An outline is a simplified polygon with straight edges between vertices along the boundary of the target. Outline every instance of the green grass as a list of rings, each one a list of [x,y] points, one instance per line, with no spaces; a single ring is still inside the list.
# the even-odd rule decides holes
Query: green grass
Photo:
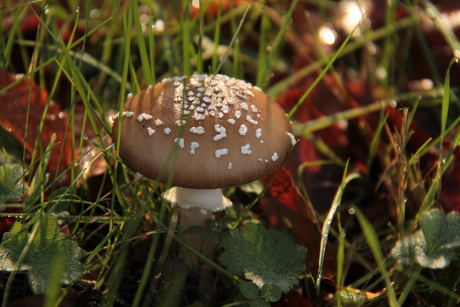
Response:
[[[322,234],[318,272],[305,272],[294,290],[317,306],[348,304],[338,293],[347,289],[368,295],[364,300],[368,306],[392,306],[426,304],[455,306],[460,300],[457,289],[459,260],[442,270],[402,267],[388,255],[396,242],[417,230],[422,212],[442,206],[442,182],[455,164],[454,148],[460,141],[460,110],[457,95],[459,83],[450,75],[458,71],[458,63],[452,59],[448,67],[440,66],[429,44],[432,33],[426,31],[422,12],[430,9],[433,30],[445,41],[452,58],[459,53],[460,43],[437,7],[427,0],[394,2],[382,12],[381,27],[364,27],[368,14],[354,24],[360,34],[344,33],[334,24],[340,38],[333,47],[321,44],[316,28],[335,21],[340,1],[322,1],[318,7],[311,1],[294,0],[288,5],[284,1],[244,2],[241,6],[231,1],[199,1],[203,9],[197,11],[188,0],[174,0],[166,8],[156,1],[104,1],[101,6],[88,0],[77,9],[77,1],[68,0],[66,8],[53,1],[7,1],[0,8],[0,25],[12,25],[0,31],[0,67],[14,74],[23,73],[7,84],[0,80],[0,95],[10,95],[17,85],[27,81],[32,91],[32,80],[49,94],[41,114],[32,114],[32,101],[25,99],[24,126],[38,129],[38,135],[48,134],[49,144],[38,138],[32,142],[33,151],[29,153],[25,146],[18,152],[14,138],[2,127],[0,162],[22,164],[24,171],[22,179],[30,185],[21,203],[1,202],[0,209],[21,208],[19,212],[2,212],[0,217],[14,217],[30,231],[32,240],[42,220],[53,216],[59,220],[61,230],[87,252],[82,261],[92,290],[102,294],[101,304],[114,307],[122,298],[133,306],[147,306],[155,291],[165,291],[161,280],[156,278],[172,256],[185,255],[198,258],[215,272],[215,293],[211,301],[218,305],[232,305],[239,296],[238,283],[244,279],[231,273],[218,259],[223,247],[217,245],[211,258],[192,249],[172,220],[176,215],[160,194],[169,186],[138,177],[111,146],[112,128],[107,116],[122,111],[128,93],[134,94],[166,77],[199,73],[221,73],[246,80],[263,89],[273,98],[284,101],[297,138],[307,139],[317,156],[305,161],[298,143],[286,161],[293,174],[300,192],[315,208]],[[228,189],[227,195],[236,201],[234,208],[222,214],[217,225],[219,238],[230,228],[239,228],[250,219],[274,228],[267,212],[277,212],[281,226],[296,229],[296,213],[286,214],[285,209],[267,194],[267,186],[255,184]],[[2,272],[2,305],[10,299],[32,295],[24,274]],[[57,306],[72,289],[72,282],[61,289],[57,270],[50,275],[53,287],[45,298],[45,306]],[[412,89],[406,85],[416,78],[415,56],[422,57],[433,83],[430,89]],[[53,114],[57,103],[65,115],[59,129],[70,137],[57,140],[46,119]],[[326,248],[335,248],[336,281],[316,279],[318,273],[330,273],[331,268],[325,267]],[[350,80],[364,86],[362,96],[371,96],[354,106],[348,105]],[[430,137],[415,147],[412,142],[419,132],[414,130],[413,122],[431,132]],[[402,123],[397,128],[387,109],[395,104]],[[127,273],[137,269],[135,286],[126,290]],[[320,95],[325,83],[340,104]],[[299,90],[294,101],[286,101],[286,95],[293,88]],[[39,20],[34,26],[24,29],[27,20]],[[266,212],[258,205],[262,201],[272,209]],[[420,50],[416,56],[411,45],[417,43]],[[62,146],[71,150],[52,154]],[[26,260],[26,248],[17,265]],[[354,144],[356,132],[363,141]],[[298,17],[309,7],[308,17]],[[330,197],[319,197],[326,188]],[[427,121],[422,118],[428,114],[436,114]],[[350,130],[338,127],[345,121]],[[312,120],[302,120],[308,111]],[[195,306],[206,305],[197,298]],[[438,127],[430,122],[435,117]],[[381,293],[374,298],[368,293]],[[326,198],[330,203],[318,203]]]

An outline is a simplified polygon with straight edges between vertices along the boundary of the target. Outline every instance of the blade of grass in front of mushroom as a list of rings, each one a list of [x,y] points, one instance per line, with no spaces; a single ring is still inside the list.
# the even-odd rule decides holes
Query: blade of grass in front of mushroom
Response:
[[[116,244],[119,240],[122,230],[126,224],[122,223],[117,226],[111,218],[108,226],[110,234],[114,234],[115,237],[109,236],[107,243],[107,253],[109,256],[102,259],[102,267],[98,279],[96,287],[102,286],[107,280],[108,275],[110,272],[111,280],[112,282],[107,294],[107,299],[106,304],[111,305],[117,291],[121,282],[122,270],[125,266],[124,259],[126,256],[126,251],[122,251],[118,257],[117,255],[119,250],[116,249]],[[131,28],[133,23],[132,19],[133,17],[131,11],[129,9],[125,12],[121,12],[122,22],[122,30],[124,41],[125,41],[123,58],[122,83],[120,89],[118,108],[119,114],[122,114],[126,88],[123,86],[128,77],[130,65],[131,64],[130,49],[132,41]],[[121,192],[117,183],[117,171],[119,164],[118,159],[115,159],[113,170],[115,171],[111,175],[111,179],[113,183],[115,195],[110,203],[110,216],[114,216],[112,212],[115,212],[115,204],[116,198],[123,205],[124,201]],[[118,139],[113,141],[116,145],[116,149],[118,149],[120,142],[119,136]],[[116,256],[116,261],[110,264],[111,255]],[[118,136],[120,135],[121,125],[118,125]],[[132,232],[126,231],[124,235]],[[121,205],[122,209],[125,207]]]
[[[227,58],[230,51],[241,29],[247,14],[251,6],[249,5],[241,18],[239,26],[234,34],[225,54],[221,60],[221,61],[212,75],[216,75],[219,71],[223,64]],[[173,172],[176,165],[176,161],[177,155],[179,148],[178,144],[175,144],[178,146],[174,146],[163,167],[158,176],[160,179],[167,168],[170,164]],[[179,138],[185,129],[185,125],[182,125],[179,130]],[[168,182],[166,185],[166,189],[171,187],[172,178],[169,178]],[[187,121],[191,118],[191,114],[185,117]],[[182,61],[186,61],[185,59]],[[184,96],[185,98],[185,91]]]
[[[224,56],[221,60],[213,75],[215,76],[221,68],[223,64],[226,60],[236,38],[237,38],[249,10],[250,6],[248,6],[240,21],[239,26],[234,34],[232,39],[228,47]],[[176,162],[179,148],[178,144],[175,144],[170,153],[161,171],[159,177],[163,174],[167,166],[171,164],[172,172],[176,166]],[[183,125],[179,128],[178,137],[180,137],[184,131],[186,125]],[[163,249],[160,259],[166,259],[167,249]],[[166,184],[167,189],[171,187],[173,178],[171,176]],[[208,258],[200,253],[199,254],[198,259],[204,261]],[[191,119],[191,114],[185,117],[187,121]],[[171,231],[168,232],[168,237],[170,237]],[[175,223],[169,226],[173,226],[175,229]],[[215,41],[215,44],[218,44],[218,41]],[[184,98],[186,93],[184,91]],[[170,241],[167,239],[168,243]],[[183,55],[186,56],[186,54]]]

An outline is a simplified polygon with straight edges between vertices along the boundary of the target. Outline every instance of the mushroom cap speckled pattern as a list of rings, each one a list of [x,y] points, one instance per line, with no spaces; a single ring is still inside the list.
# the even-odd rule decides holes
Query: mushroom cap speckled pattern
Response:
[[[135,95],[129,95],[122,114],[114,116],[113,139],[117,140],[118,124],[122,124],[119,148],[120,157],[136,171],[144,176],[165,183],[170,179],[174,186],[196,189],[215,189],[238,185],[257,180],[280,166],[294,142],[290,122],[282,108],[273,100],[259,89],[246,82],[222,75],[194,75],[190,77],[179,77],[169,78]]]

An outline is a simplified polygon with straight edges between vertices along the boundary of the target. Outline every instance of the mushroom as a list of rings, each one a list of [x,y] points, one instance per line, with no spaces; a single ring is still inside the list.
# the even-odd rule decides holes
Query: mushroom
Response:
[[[171,183],[174,187],[164,193],[164,197],[176,207],[201,211],[203,218],[207,218],[204,214],[223,210],[232,205],[231,201],[223,196],[221,189],[251,182],[257,180],[280,166],[294,142],[290,122],[282,108],[259,88],[244,81],[219,74],[215,75],[196,75],[167,78],[135,95],[129,95],[122,114],[114,115],[113,140],[117,140],[118,126],[121,123],[119,151],[120,157],[135,170],[144,176],[165,183]]]

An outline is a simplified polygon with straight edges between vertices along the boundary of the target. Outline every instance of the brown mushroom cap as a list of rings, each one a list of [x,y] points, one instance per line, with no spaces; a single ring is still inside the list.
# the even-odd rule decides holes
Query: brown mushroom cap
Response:
[[[294,142],[290,122],[282,108],[273,100],[259,89],[246,82],[223,75],[194,75],[190,77],[179,77],[169,78],[127,99],[122,116],[114,116],[113,139],[117,140],[118,124],[122,122],[119,150],[121,158],[136,171],[149,178],[165,183],[171,178],[172,185],[195,189],[215,189],[243,184],[259,179],[281,165],[291,146]]]

